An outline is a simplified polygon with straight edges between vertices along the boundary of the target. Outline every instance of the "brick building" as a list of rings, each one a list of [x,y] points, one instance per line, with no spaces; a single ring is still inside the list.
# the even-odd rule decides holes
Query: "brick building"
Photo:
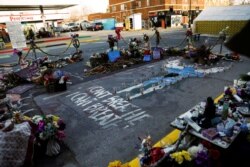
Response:
[[[190,17],[192,21],[198,15],[200,11],[204,9],[205,4],[205,0],[109,0],[109,6],[106,13],[97,13],[89,15],[89,20],[92,21],[97,19],[112,18],[116,19],[117,22],[125,22],[126,18],[130,16],[135,13],[142,13],[142,24],[144,27],[153,26],[162,27],[171,26],[171,16],[177,15],[181,17],[181,23],[188,23]]]

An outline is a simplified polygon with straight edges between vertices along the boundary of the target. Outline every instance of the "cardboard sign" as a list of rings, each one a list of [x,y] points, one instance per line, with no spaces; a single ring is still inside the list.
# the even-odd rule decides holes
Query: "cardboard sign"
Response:
[[[11,41],[12,47],[18,49],[27,47],[26,44],[26,39],[23,32],[21,22],[6,22],[6,24],[9,35]]]

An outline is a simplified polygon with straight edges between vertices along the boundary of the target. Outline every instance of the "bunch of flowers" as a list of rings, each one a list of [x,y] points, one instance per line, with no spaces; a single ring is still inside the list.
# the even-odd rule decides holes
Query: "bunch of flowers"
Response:
[[[128,163],[122,164],[121,161],[117,160],[114,161],[109,163],[108,167],[130,167],[130,165]]]
[[[48,115],[40,116],[42,115],[37,115],[32,118],[33,123],[34,123],[37,125],[36,136],[39,140],[43,140],[43,141],[52,139],[61,140],[65,137],[65,133],[64,130],[66,126],[62,119],[54,115]]]
[[[181,164],[185,161],[183,160],[190,161],[191,161],[191,158],[190,153],[184,150],[170,154],[170,157],[175,160],[178,164]]]

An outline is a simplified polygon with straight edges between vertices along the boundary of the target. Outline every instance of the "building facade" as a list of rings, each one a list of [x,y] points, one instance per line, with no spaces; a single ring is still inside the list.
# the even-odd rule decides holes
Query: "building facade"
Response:
[[[205,0],[205,9],[207,7],[222,6],[226,6],[233,5],[234,1],[235,0]]]
[[[89,16],[89,20],[101,19],[108,18],[115,18],[119,22],[125,22],[126,18],[130,16],[135,13],[142,13],[142,25],[145,27],[151,26],[164,27],[171,26],[171,19],[176,15],[180,16],[182,23],[188,23],[190,19],[191,23],[194,18],[198,15],[200,11],[204,9],[205,0],[109,0],[109,6],[106,13],[90,14]]]

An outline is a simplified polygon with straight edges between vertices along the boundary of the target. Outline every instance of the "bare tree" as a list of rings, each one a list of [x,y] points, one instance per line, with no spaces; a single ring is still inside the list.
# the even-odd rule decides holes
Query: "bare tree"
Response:
[[[250,0],[242,0],[241,4],[243,5],[247,5],[250,4]]]
[[[235,4],[235,0],[229,0],[229,6],[231,6]]]

